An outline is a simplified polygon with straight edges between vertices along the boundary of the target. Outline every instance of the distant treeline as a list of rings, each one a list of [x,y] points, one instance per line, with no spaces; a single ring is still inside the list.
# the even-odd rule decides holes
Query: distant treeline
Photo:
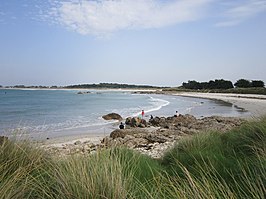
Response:
[[[40,86],[42,85],[38,86],[30,86],[20,85],[17,85],[13,86],[7,86],[4,88],[24,88],[39,89],[50,89],[48,88],[52,89],[61,88],[63,87],[53,86]],[[0,87],[4,87],[2,86],[0,86]]]
[[[216,79],[215,81],[211,80],[208,82],[198,82],[194,80],[182,83],[182,88],[189,89],[195,89],[199,90],[204,89],[229,89],[234,88],[234,86],[237,88],[253,88],[264,87],[264,82],[260,80],[254,80],[250,81],[245,79],[240,79],[236,82],[233,84],[231,81],[222,79]]]
[[[23,88],[42,89],[56,89],[56,88],[60,89],[64,88],[65,89],[121,89],[119,88],[124,89],[154,89],[167,88],[165,87],[160,87],[145,85],[131,85],[127,84],[109,83],[101,83],[97,84],[81,84],[77,85],[61,86],[27,86],[23,85],[7,86],[4,88]],[[0,88],[2,87],[0,84]]]
[[[162,87],[158,87],[146,85],[132,85],[126,84],[110,83],[101,83],[97,84],[85,84],[75,85],[65,86],[64,88],[74,89],[78,88],[87,89],[96,89],[103,88],[114,89],[126,88],[130,88],[147,89],[153,89],[164,88]]]

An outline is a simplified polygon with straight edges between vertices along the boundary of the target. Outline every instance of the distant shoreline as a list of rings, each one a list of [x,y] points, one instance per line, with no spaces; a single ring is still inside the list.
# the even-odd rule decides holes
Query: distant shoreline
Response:
[[[120,88],[6,88],[2,87],[4,88],[0,88],[0,90],[62,90],[85,91],[93,90],[106,91],[123,91],[142,92],[154,92],[154,93],[159,90],[157,89],[146,89],[130,88],[126,89],[128,88],[123,89],[125,88],[118,89]]]
[[[230,103],[251,113],[250,117],[252,118],[261,117],[266,115],[266,96],[264,95],[244,94],[239,94],[219,93],[206,93],[186,92],[177,92],[175,93],[171,93],[174,95],[186,97],[192,97],[208,99],[217,100],[221,100]]]

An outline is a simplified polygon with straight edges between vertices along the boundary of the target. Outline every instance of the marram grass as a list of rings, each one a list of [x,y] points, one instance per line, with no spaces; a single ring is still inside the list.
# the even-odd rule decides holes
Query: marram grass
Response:
[[[75,155],[59,159],[52,159],[46,152],[27,142],[6,141],[0,147],[0,198],[68,198],[111,199],[138,198],[142,199],[199,198],[265,198],[266,188],[266,119],[262,118],[261,120],[247,123],[239,128],[225,133],[213,132],[202,133],[183,139],[160,160],[156,160],[128,149],[122,148],[107,149],[99,151],[92,155]]]

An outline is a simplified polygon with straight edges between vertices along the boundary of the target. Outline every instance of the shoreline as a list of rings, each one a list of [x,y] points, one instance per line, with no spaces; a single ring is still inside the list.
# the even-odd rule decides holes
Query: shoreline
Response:
[[[200,98],[207,99],[224,101],[224,102],[232,104],[236,107],[247,111],[251,114],[249,115],[243,116],[244,118],[251,119],[257,118],[266,115],[266,96],[250,94],[244,94],[210,93],[194,93],[187,92],[177,93],[173,93],[166,92],[161,94],[169,95],[173,95],[185,97]],[[96,134],[86,135],[82,134],[84,135],[71,136],[67,136],[58,138],[53,138],[49,140],[45,141],[43,141],[44,145],[53,145],[62,146],[68,144],[73,144],[77,141],[86,142],[90,142],[94,144],[98,144],[104,137],[108,136],[107,134],[103,135]],[[114,122],[113,125],[118,124],[117,122]],[[127,91],[125,90],[119,90],[122,91]]]
[[[180,93],[172,93],[172,95],[187,97],[192,97],[199,98],[216,100],[220,100],[225,102],[230,103],[237,107],[245,110],[249,112],[251,114],[247,117],[250,118],[257,118],[266,115],[266,96],[262,95],[246,94],[216,93],[201,93],[184,92]]]
[[[203,93],[181,92],[183,93],[175,92],[160,92],[160,94],[166,95],[170,95],[186,97],[195,98],[199,98],[215,100],[220,100],[231,104],[238,108],[243,109],[249,112],[250,114],[242,117],[249,119],[256,118],[266,115],[266,96],[261,95],[247,94],[240,94],[218,93]],[[42,145],[56,146],[59,147],[68,144],[73,144],[78,141],[85,142],[90,142],[95,144],[99,144],[102,139],[110,134],[112,130],[103,134],[98,134],[97,132],[90,134],[85,134],[87,133],[76,135],[72,135],[52,138],[38,142]],[[137,91],[133,89],[131,90],[125,89],[116,89],[115,91]],[[119,123],[115,121],[112,125],[114,127]],[[152,93],[157,94],[154,90]],[[76,90],[75,88],[70,90]],[[68,90],[70,89],[65,89]]]

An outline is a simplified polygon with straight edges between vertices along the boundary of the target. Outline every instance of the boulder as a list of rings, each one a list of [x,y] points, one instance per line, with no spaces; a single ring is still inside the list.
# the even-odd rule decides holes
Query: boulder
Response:
[[[89,94],[91,92],[87,91],[86,92],[84,91],[85,92],[80,91],[76,94]]]
[[[82,144],[81,141],[78,141],[74,142],[74,145],[81,145]]]
[[[117,137],[124,138],[126,136],[126,132],[125,131],[120,129],[115,129],[117,130],[112,131],[110,135],[110,137],[114,139],[119,138]]]
[[[150,125],[156,126],[160,126],[160,118],[156,116],[157,117],[153,117],[155,118],[149,120],[149,122],[152,124]]]
[[[127,117],[129,118],[126,118],[125,123],[126,125],[130,125],[131,123],[132,118],[131,117]]]
[[[124,119],[118,114],[116,113],[110,113],[101,117],[106,120],[119,120],[120,121]]]
[[[134,118],[128,117],[125,122],[126,124],[127,125],[131,127],[139,127],[143,128],[147,127],[147,123],[146,120],[138,118],[139,117],[132,117]]]

